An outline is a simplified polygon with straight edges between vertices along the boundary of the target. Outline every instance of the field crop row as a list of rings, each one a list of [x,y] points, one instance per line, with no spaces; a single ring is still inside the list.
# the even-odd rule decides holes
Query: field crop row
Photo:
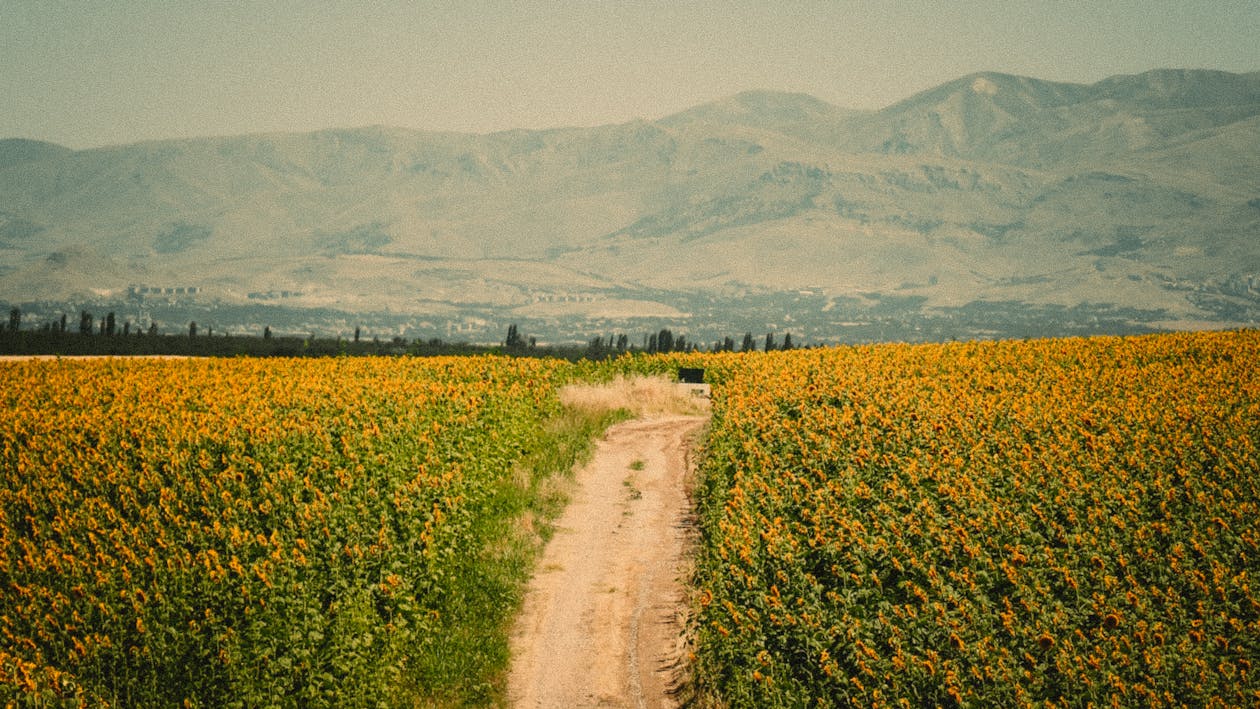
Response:
[[[697,570],[696,675],[701,691],[728,706],[1256,706],[1260,700],[1260,404],[1260,333],[1240,332],[1145,337],[861,347],[713,359],[714,417],[699,499],[703,542]]]
[[[441,690],[441,683],[486,677],[483,662],[504,664],[505,658],[476,658],[484,638],[469,637],[467,625],[487,613],[500,627],[514,606],[512,587],[496,587],[477,558],[487,516],[495,514],[518,461],[540,445],[545,417],[557,410],[554,380],[562,365],[523,358],[441,358],[421,360],[116,360],[7,363],[0,370],[5,421],[0,439],[0,704],[12,701],[124,706],[403,705]],[[472,578],[478,594],[502,594],[477,607],[465,596]],[[488,696],[491,689],[459,689],[465,699]]]
[[[538,539],[515,540],[514,519],[542,511],[540,476],[521,461],[550,457],[548,468],[565,469],[598,420],[557,433],[559,383],[705,367],[713,389],[713,417],[696,493],[701,536],[694,580],[694,686],[701,699],[725,706],[1246,706],[1260,704],[1260,593],[1260,332],[851,348],[776,353],[626,357],[595,365],[500,358],[269,360],[116,360],[3,363],[0,372],[0,703],[132,706],[342,706],[487,703],[500,700],[506,629]]]

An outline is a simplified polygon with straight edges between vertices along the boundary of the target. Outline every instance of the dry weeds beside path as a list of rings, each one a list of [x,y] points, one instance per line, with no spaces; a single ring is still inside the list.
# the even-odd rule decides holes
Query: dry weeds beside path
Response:
[[[674,707],[674,692],[680,679],[685,617],[684,580],[690,511],[686,490],[691,446],[708,418],[702,413],[656,413],[611,427],[597,444],[592,460],[576,472],[576,489],[538,566],[513,634],[513,663],[509,680],[509,697],[515,707]],[[696,409],[691,401],[673,410]]]

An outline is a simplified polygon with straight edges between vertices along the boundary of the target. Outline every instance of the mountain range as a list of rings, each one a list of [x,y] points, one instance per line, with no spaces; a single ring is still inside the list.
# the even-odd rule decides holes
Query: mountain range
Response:
[[[511,131],[484,135],[421,132],[384,127],[150,142],[85,150],[20,139],[0,140],[0,300],[36,310],[118,302],[146,309],[184,297],[207,307],[257,305],[395,315],[419,334],[467,333],[482,340],[518,320],[558,337],[639,325],[705,333],[705,326],[802,330],[819,340],[897,304],[899,314],[932,319],[1003,303],[1003,314],[1082,312],[1152,329],[1249,326],[1260,311],[1260,74],[1158,69],[1083,86],[989,72],[962,77],[877,111],[848,111],[804,94],[751,91],[657,120],[589,128]]]

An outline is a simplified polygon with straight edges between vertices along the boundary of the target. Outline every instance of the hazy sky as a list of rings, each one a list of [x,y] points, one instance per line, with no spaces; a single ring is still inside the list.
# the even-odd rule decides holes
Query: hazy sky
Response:
[[[973,71],[990,70],[1086,84],[1113,75],[1170,67],[1260,71],[1260,0],[939,1],[891,2],[742,2],[493,2],[478,0],[427,2],[297,0],[290,2],[0,0],[0,137],[37,138],[79,148],[152,139],[376,125],[471,132],[611,123],[660,116],[744,90],[764,88],[805,92],[846,108],[878,108]]]

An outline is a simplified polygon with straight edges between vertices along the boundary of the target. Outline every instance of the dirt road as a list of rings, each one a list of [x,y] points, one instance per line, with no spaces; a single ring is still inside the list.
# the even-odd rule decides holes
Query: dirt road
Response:
[[[541,559],[513,635],[513,663],[509,681],[509,697],[514,707],[675,707],[672,691],[680,678],[684,603],[682,585],[689,510],[684,484],[689,468],[689,444],[707,419],[699,415],[655,414],[610,428],[588,464],[577,472],[577,489]]]

